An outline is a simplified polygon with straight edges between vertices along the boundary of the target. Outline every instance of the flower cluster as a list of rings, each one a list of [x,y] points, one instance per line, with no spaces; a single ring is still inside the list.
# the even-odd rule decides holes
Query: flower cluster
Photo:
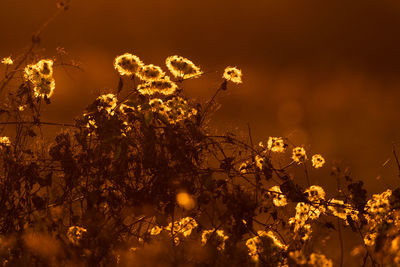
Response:
[[[197,228],[198,224],[194,218],[190,217],[185,217],[181,219],[172,223],[172,222],[167,225],[168,226],[163,227],[155,226],[150,230],[150,234],[152,235],[156,235],[160,234],[163,230],[167,232],[169,236],[174,237],[174,240],[175,244],[179,244],[180,240],[180,236],[187,237],[191,234],[194,229]]]
[[[166,65],[170,72],[176,77],[182,79],[187,79],[195,77],[199,77],[202,73],[202,72],[199,67],[194,64],[193,62],[186,58],[180,56],[174,55],[175,56],[171,56],[166,59]]]
[[[242,83],[242,71],[236,68],[237,67],[231,67],[229,66],[225,68],[222,78],[228,81],[239,84]]]
[[[209,230],[205,230],[202,232],[201,241],[202,245],[206,245],[210,240],[213,240],[217,245],[217,250],[221,251],[225,249],[225,242],[229,237],[226,235],[225,235],[223,230],[217,230],[214,228]]]
[[[256,237],[250,238],[246,241],[246,245],[249,251],[249,255],[253,261],[258,262],[261,255],[267,253],[275,254],[286,250],[287,246],[281,242],[279,238],[271,231],[265,232],[267,231],[258,231]]]
[[[287,199],[285,195],[282,192],[279,186],[274,186],[270,188],[268,194],[273,200],[273,204],[278,207],[286,206],[287,204]]]
[[[284,152],[287,146],[284,141],[283,138],[279,137],[269,137],[267,144],[267,149],[273,152],[277,152],[280,153]]]
[[[53,61],[49,59],[43,59],[36,63],[37,64],[32,64],[25,67],[24,72],[24,76],[26,80],[30,82],[33,86],[34,96],[37,97],[45,97],[50,98],[55,88],[55,81],[53,77]]]

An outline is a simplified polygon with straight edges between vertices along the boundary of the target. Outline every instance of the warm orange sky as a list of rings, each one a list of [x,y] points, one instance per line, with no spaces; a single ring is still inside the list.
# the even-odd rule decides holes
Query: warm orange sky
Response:
[[[400,4],[397,0],[365,1],[312,0],[308,1],[277,0],[227,1],[156,0],[140,1],[124,0],[108,1],[72,0],[70,9],[55,20],[42,35],[41,44],[46,56],[55,56],[55,48],[62,45],[72,57],[83,64],[84,73],[69,69],[67,74],[62,68],[56,69],[56,89],[52,105],[47,108],[46,118],[53,121],[70,122],[95,97],[97,90],[116,87],[118,76],[112,65],[113,58],[120,53],[129,52],[136,54],[146,63],[162,65],[167,56],[175,54],[187,57],[211,73],[198,80],[188,81],[185,87],[186,94],[203,100],[210,96],[218,85],[223,68],[228,65],[238,66],[244,72],[244,85],[232,87],[220,100],[223,105],[216,115],[215,123],[224,129],[232,129],[236,126],[246,132],[246,122],[251,123],[255,141],[268,137],[285,135],[312,151],[326,155],[329,162],[339,158],[344,166],[350,166],[357,177],[371,181],[381,174],[384,182],[393,186],[397,178],[393,161],[381,166],[391,155],[391,143],[400,140],[400,76]],[[56,9],[54,0],[1,0],[0,5],[0,57],[18,54],[28,43],[31,35]],[[323,182],[330,170],[316,174],[315,182]]]

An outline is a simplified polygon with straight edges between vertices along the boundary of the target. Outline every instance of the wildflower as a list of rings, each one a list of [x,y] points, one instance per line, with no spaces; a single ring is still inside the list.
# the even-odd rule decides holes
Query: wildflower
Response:
[[[174,76],[181,79],[187,79],[198,76],[202,74],[202,72],[199,67],[198,67],[191,61],[190,60],[180,56],[174,55],[175,56],[171,56],[166,59],[166,65],[167,67]]]
[[[138,91],[143,95],[152,95],[158,93],[165,95],[170,95],[174,93],[178,87],[168,76],[165,76],[161,78],[160,79],[148,81],[138,86]]]
[[[287,145],[284,143],[283,138],[279,137],[269,137],[267,144],[267,148],[273,152],[284,152]]]
[[[317,253],[312,253],[308,262],[308,264],[312,266],[323,267],[332,267],[333,265],[332,260],[328,259],[325,255]]]
[[[259,261],[259,255],[264,252],[265,244],[262,243],[267,242],[275,248],[279,250],[286,250],[287,246],[282,243],[275,235],[272,231],[264,232],[266,231],[258,231],[256,236],[252,238],[250,238],[246,241],[246,245],[249,251],[249,255],[252,259],[254,261]]]
[[[98,101],[98,105],[97,107],[98,111],[105,110],[108,114],[113,115],[114,115],[114,109],[116,108],[117,104],[117,99],[115,95],[113,94],[107,94],[99,96],[96,100]]]
[[[148,81],[161,79],[165,74],[160,67],[150,64],[151,65],[146,65],[140,68],[138,72],[137,71],[137,75],[141,80]]]
[[[225,242],[229,237],[225,235],[223,230],[215,230],[215,228],[214,228],[210,230],[204,230],[202,233],[201,242],[203,246],[207,243],[210,238],[214,237],[217,242],[217,250],[221,251],[225,249]]]
[[[49,59],[43,59],[36,63],[37,64],[32,64],[25,67],[24,72],[24,76],[26,80],[32,83],[34,87],[33,89],[35,97],[45,97],[50,98],[55,88],[55,81],[53,77],[53,61]]]
[[[13,63],[13,61],[11,57],[6,57],[2,59],[1,63],[5,65],[12,65]]]
[[[380,194],[376,194],[372,195],[372,197],[366,204],[364,209],[365,213],[365,216],[368,222],[372,224],[378,224],[384,221],[387,216],[390,215],[390,196],[392,195],[392,191],[389,189],[384,192]]]
[[[225,68],[224,73],[222,77],[223,78],[226,80],[231,81],[231,82],[239,84],[242,83],[242,74],[241,70],[240,70],[235,67],[231,67],[229,66]]]
[[[325,160],[320,154],[317,154],[313,155],[311,160],[312,162],[312,166],[315,168],[320,168],[325,164]]]
[[[195,206],[195,202],[192,196],[185,192],[181,192],[177,194],[176,198],[178,205],[182,207],[187,210],[190,210],[194,208]]]
[[[374,246],[375,244],[376,239],[378,234],[377,232],[368,232],[364,237],[364,239],[363,239],[366,246]]]
[[[131,75],[135,74],[142,68],[143,64],[141,60],[136,56],[129,53],[124,54],[116,57],[114,61],[114,65],[115,69],[119,72],[120,75]]]
[[[319,186],[313,185],[303,192],[307,195],[308,200],[311,202],[317,202],[319,203],[320,201],[325,199],[325,192],[323,188]]]
[[[289,224],[293,227],[294,231],[297,232],[307,230],[306,232],[310,232],[311,228],[310,229],[306,229],[307,227],[311,227],[306,223],[309,219],[312,220],[318,219],[320,215],[326,212],[325,206],[321,205],[314,206],[308,203],[300,202],[296,204],[296,212],[295,217],[291,217],[289,220]]]
[[[299,164],[300,164],[307,160],[307,158],[305,150],[303,147],[296,147],[293,149],[292,158],[293,160]]]
[[[273,204],[278,207],[285,206],[287,205],[287,201],[286,197],[282,192],[279,186],[274,186],[269,189],[270,192],[268,193],[273,199]]]
[[[9,137],[3,136],[5,137],[0,137],[0,146],[9,146],[11,145],[11,141],[10,141]]]
[[[192,230],[198,226],[197,222],[192,218],[190,217],[186,217],[179,220],[180,221],[176,221],[172,224],[173,223],[168,223],[170,224],[163,229],[167,231],[168,231],[171,236],[171,230],[174,236],[181,233],[184,237],[185,237],[189,236],[192,232]]]
[[[264,158],[258,155],[256,155],[255,158],[256,167],[260,170],[264,169],[263,168],[264,162]]]
[[[354,209],[351,205],[346,203],[345,204],[343,200],[334,199],[330,199],[332,200],[329,200],[328,210],[335,216],[343,220],[345,220],[346,224],[347,225],[348,225],[348,221],[347,220],[349,215],[353,221],[357,221],[358,219],[358,210]]]
[[[151,235],[157,235],[161,233],[162,229],[162,228],[158,226],[155,226],[151,229],[150,234]]]
[[[197,114],[197,110],[189,105],[186,100],[181,97],[175,97],[169,100],[168,100],[166,104],[169,108],[168,117],[169,123],[174,124],[178,123],[179,122],[190,118],[196,115]]]
[[[86,229],[78,226],[72,226],[68,229],[67,236],[71,243],[75,244],[75,245],[79,244],[80,240],[83,238],[83,234],[88,231]]]

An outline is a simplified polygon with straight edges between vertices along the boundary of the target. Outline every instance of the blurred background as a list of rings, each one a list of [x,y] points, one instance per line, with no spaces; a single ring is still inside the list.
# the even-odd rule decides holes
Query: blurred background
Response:
[[[146,63],[164,66],[165,57],[176,54],[189,58],[207,72],[202,78],[184,82],[185,94],[200,101],[209,99],[221,82],[221,76],[226,65],[238,66],[244,73],[242,86],[233,85],[217,100],[223,105],[216,113],[212,123],[222,131],[234,131],[246,135],[248,122],[251,127],[254,142],[266,141],[269,136],[287,136],[297,145],[304,145],[310,154],[320,153],[326,157],[329,167],[337,160],[343,168],[349,167],[356,178],[364,180],[371,191],[376,193],[399,185],[398,171],[392,155],[392,143],[400,141],[400,75],[400,2],[395,0],[309,1],[275,0],[224,1],[152,0],[143,1],[121,0],[95,0],[72,1],[69,9],[56,18],[41,35],[42,54],[47,57],[56,56],[56,47],[64,47],[68,54],[66,58],[80,61],[83,71],[60,67],[55,70],[56,90],[52,98],[52,105],[47,106],[44,117],[47,121],[72,122],[99,93],[115,90],[119,77],[113,66],[114,57],[128,51],[137,55]],[[55,0],[0,0],[0,58],[19,55],[29,43],[31,36],[57,9]],[[324,185],[335,185],[329,168],[312,172],[312,183]]]

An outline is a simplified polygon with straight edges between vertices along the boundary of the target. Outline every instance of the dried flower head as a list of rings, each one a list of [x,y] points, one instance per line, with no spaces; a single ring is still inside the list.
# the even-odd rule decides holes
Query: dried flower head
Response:
[[[77,226],[72,226],[68,229],[67,236],[71,243],[75,244],[73,245],[78,245],[83,237],[83,234],[88,231],[84,228]]]
[[[53,61],[48,59],[43,59],[36,63],[37,64],[32,64],[25,67],[24,72],[24,76],[26,80],[32,83],[34,87],[33,89],[35,97],[45,97],[50,98],[55,88],[55,81],[53,77]]]
[[[113,115],[114,115],[114,111],[116,107],[117,103],[117,99],[115,95],[113,94],[107,94],[99,96],[96,100],[98,101],[98,103],[97,107],[98,111],[105,110],[108,114]]]
[[[269,137],[267,144],[267,148],[273,152],[284,152],[287,146],[284,142],[283,138],[279,137]]]
[[[358,221],[358,214],[359,212],[349,204],[344,202],[343,200],[335,199],[330,199],[329,201],[328,210],[335,216],[342,219],[343,221],[344,219],[347,226],[348,224],[348,215],[354,221]]]
[[[11,145],[11,141],[10,141],[9,137],[3,136],[4,137],[0,137],[0,146],[9,146]]]
[[[12,65],[14,63],[11,57],[6,57],[2,59],[1,62],[2,64],[7,65]]]
[[[273,204],[276,206],[280,207],[285,206],[287,205],[287,201],[286,197],[282,192],[280,188],[280,186],[274,186],[269,189],[268,195],[273,198]]]
[[[309,201],[312,202],[316,202],[320,203],[320,201],[325,199],[325,192],[323,188],[319,186],[313,185],[306,189],[304,193],[306,194]]]
[[[141,80],[146,81],[158,80],[165,76],[165,74],[160,67],[150,64],[151,65],[146,65],[141,68],[140,69],[137,73],[137,75]]]
[[[157,80],[152,80],[139,85],[138,88],[139,93],[143,95],[152,95],[157,93],[165,95],[170,95],[174,93],[178,87],[168,76],[164,76],[164,77]]]
[[[174,55],[175,56],[171,56],[166,59],[166,65],[167,67],[174,76],[181,79],[188,79],[194,77],[199,77],[202,73],[202,72],[199,67],[196,66],[193,62],[186,58],[180,56]]]
[[[292,155],[292,159],[299,164],[300,164],[306,161],[307,159],[307,157],[305,149],[302,147],[295,147],[293,150]]]
[[[311,160],[312,162],[312,166],[315,168],[319,168],[323,167],[324,163],[325,165],[325,160],[320,154],[317,154],[313,155]]]
[[[246,245],[249,251],[249,255],[252,259],[253,261],[258,262],[259,260],[259,255],[263,253],[264,251],[265,246],[265,242],[268,242],[270,246],[272,246],[279,250],[286,250],[287,246],[282,243],[279,238],[277,238],[275,234],[271,231],[266,232],[264,231],[258,231],[256,236],[247,240]]]
[[[156,225],[156,226],[153,227],[150,232],[150,235],[159,235],[163,229],[160,227]]]
[[[134,55],[129,53],[124,54],[116,57],[114,61],[114,65],[115,69],[119,72],[120,75],[132,75],[137,73],[143,66],[144,65],[140,59],[140,58]]]
[[[180,221],[175,221],[172,227],[172,223],[171,223],[163,229],[165,230],[171,235],[172,232],[174,236],[178,234],[182,234],[185,237],[189,236],[192,232],[198,225],[196,221],[191,217],[186,217],[179,220]]]
[[[239,84],[242,83],[242,71],[236,68],[237,67],[231,67],[229,66],[225,68],[224,73],[222,77],[223,78],[228,81]]]
[[[225,249],[225,242],[229,237],[225,235],[223,230],[215,230],[215,228],[214,228],[210,230],[205,230],[202,232],[201,241],[201,242],[203,246],[211,239],[217,242],[217,250],[221,251]]]
[[[181,97],[177,96],[167,101],[166,105],[167,105],[169,112],[168,110],[167,118],[169,123],[171,124],[175,124],[180,122],[191,118],[197,114],[197,110],[196,109],[191,107],[186,100]]]

